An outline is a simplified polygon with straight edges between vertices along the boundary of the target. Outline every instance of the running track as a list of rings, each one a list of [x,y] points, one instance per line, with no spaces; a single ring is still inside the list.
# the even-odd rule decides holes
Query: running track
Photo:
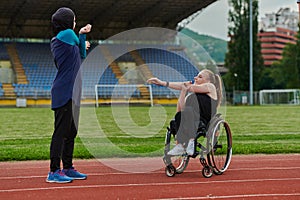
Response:
[[[48,169],[49,161],[2,162],[0,162],[0,199],[5,200],[28,199],[32,200],[55,199],[89,200],[96,199],[254,199],[277,199],[281,200],[286,199],[300,199],[300,154],[289,154],[287,155],[267,155],[233,156],[229,170],[222,175],[218,176],[215,175],[208,179],[202,177],[200,164],[197,158],[191,160],[188,167],[185,172],[174,177],[167,177],[164,172],[164,166],[160,158],[142,158],[143,162],[160,162],[162,168],[156,171],[147,173],[127,173],[118,171],[110,168],[95,160],[74,160],[77,169],[89,175],[88,179],[66,184],[46,183],[45,180]],[[126,167],[126,162],[116,160],[122,167]]]

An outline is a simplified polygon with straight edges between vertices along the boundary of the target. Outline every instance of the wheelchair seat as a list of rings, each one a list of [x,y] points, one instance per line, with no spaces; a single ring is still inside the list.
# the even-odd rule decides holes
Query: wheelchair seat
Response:
[[[195,138],[197,139],[202,136],[204,137],[206,136],[206,132],[208,128],[208,123],[206,123],[202,120],[200,120],[199,123]],[[177,127],[175,119],[172,119],[170,122],[170,127],[169,125],[168,129],[173,136],[174,136],[174,138],[177,133],[179,127]]]
[[[177,133],[177,128],[175,119],[173,119],[170,121],[170,125],[171,126],[167,127],[168,131],[170,131],[171,134],[175,137],[175,136]]]
[[[206,133],[208,128],[207,122],[206,124],[203,120],[200,120],[196,134],[195,140],[196,139],[197,139],[202,136],[205,137],[206,137]]]

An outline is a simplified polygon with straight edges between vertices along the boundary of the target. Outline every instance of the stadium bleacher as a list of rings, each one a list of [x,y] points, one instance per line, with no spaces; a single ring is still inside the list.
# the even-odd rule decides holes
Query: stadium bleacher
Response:
[[[16,47],[19,57],[24,69],[27,79],[29,83],[27,84],[12,84],[15,88],[15,92],[18,97],[24,97],[22,96],[37,98],[42,97],[49,98],[50,96],[51,85],[56,72],[49,45],[49,43],[16,43]]]
[[[27,84],[13,84],[17,97],[46,98],[50,98],[50,94],[52,82],[55,76],[56,71],[50,49],[49,43],[16,43],[16,48],[29,83]],[[152,48],[142,48],[142,46],[136,46],[138,54],[147,65],[153,75],[163,80],[174,81],[181,81],[192,80],[195,75],[198,72],[190,61],[183,50],[179,46],[159,45]],[[135,62],[135,60],[129,52],[123,53],[125,48],[130,49],[125,46],[116,45],[110,44],[104,44],[99,48],[93,47],[95,51],[100,51],[95,53],[95,58],[87,59],[82,67],[83,81],[83,98],[95,98],[95,84],[110,85],[116,85],[119,81],[111,67],[108,67],[109,59],[115,58],[114,63],[123,62]],[[178,91],[171,90],[167,88],[153,85],[152,90],[153,96],[163,98],[173,98],[178,95]],[[98,93],[104,98],[110,96],[112,93],[114,88],[109,87],[105,89],[99,89]],[[0,42],[1,48],[0,57],[5,59],[8,55],[4,50],[4,44]],[[136,91],[133,95],[137,97],[140,97],[140,92]],[[0,96],[4,94],[2,87],[0,87]],[[117,91],[121,93],[123,91]]]
[[[0,60],[9,60],[9,56],[6,50],[5,45],[4,43],[0,43]],[[1,81],[0,83],[0,97],[4,96],[4,92]]]
[[[0,43],[0,60],[9,60],[9,56],[6,50],[5,45],[4,43]]]
[[[193,80],[193,78],[198,72],[189,59],[183,50],[179,50],[173,51],[169,50],[170,46],[159,46],[159,48],[147,48],[138,50],[138,51],[142,58],[148,66],[154,76],[162,80],[175,81],[173,82],[180,81]],[[164,98],[173,98],[179,95],[179,91],[172,90],[164,87],[153,85],[152,91],[154,96]]]
[[[2,83],[0,81],[0,97],[4,95],[4,92],[2,87]]]

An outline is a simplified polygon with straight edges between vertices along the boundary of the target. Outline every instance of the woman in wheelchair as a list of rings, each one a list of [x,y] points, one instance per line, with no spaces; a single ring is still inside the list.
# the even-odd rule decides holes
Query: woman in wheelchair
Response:
[[[163,81],[157,78],[151,78],[146,82],[153,84],[164,86],[171,88],[171,89],[180,90],[180,95],[177,104],[177,108],[175,118],[176,135],[177,145],[167,153],[172,156],[181,155],[186,152],[189,155],[193,155],[195,147],[194,146],[194,141],[200,121],[207,125],[210,120],[217,113],[217,108],[220,104],[222,99],[222,93],[221,80],[220,76],[207,69],[203,69],[205,70],[200,71],[198,75],[194,77],[194,83],[188,81],[186,82],[173,82]]]

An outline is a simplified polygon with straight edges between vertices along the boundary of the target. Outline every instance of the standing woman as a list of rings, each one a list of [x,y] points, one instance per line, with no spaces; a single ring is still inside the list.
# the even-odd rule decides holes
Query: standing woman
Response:
[[[182,155],[186,151],[190,155],[194,155],[194,140],[199,124],[200,120],[207,125],[211,119],[217,112],[217,107],[221,104],[222,98],[222,93],[221,80],[220,76],[207,69],[203,69],[198,75],[194,77],[194,83],[189,82],[171,82],[163,81],[157,78],[150,78],[147,83],[152,83],[158,85],[165,86],[176,90],[180,90],[180,95],[177,104],[177,112],[175,116],[175,120],[177,132],[176,136],[177,144],[173,149],[168,152],[168,155]]]
[[[86,42],[86,33],[91,32],[91,25],[88,24],[79,30],[79,38],[74,31],[76,25],[74,12],[70,9],[65,7],[61,7],[52,16],[52,23],[54,36],[51,41],[51,49],[54,59],[55,64],[57,69],[57,73],[52,85],[51,94],[52,102],[51,107],[54,112],[54,130],[50,146],[50,171],[47,177],[46,182],[66,183],[70,182],[74,179],[86,179],[88,175],[78,172],[73,166],[73,157],[74,143],[77,132],[77,128],[79,116],[79,111],[81,91],[81,87],[76,89],[77,96],[73,95],[73,89],[75,82],[81,63],[81,59],[86,58],[86,51],[90,46],[89,42]],[[63,166],[62,171],[60,165],[61,161]]]

